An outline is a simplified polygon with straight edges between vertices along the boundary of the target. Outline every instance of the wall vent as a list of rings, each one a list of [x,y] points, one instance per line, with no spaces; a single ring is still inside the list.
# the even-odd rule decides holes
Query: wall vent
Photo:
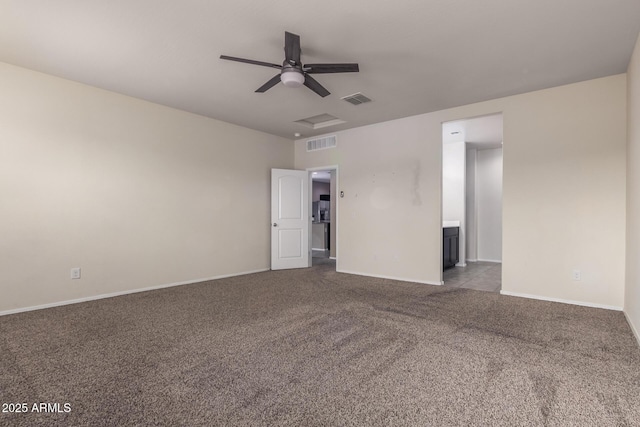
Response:
[[[360,92],[340,98],[354,105],[359,105],[365,103],[371,102],[371,99],[360,93],[358,93]]]
[[[307,151],[313,151],[326,149],[331,148],[335,148],[337,145],[337,135],[333,135],[310,140],[307,140]]]

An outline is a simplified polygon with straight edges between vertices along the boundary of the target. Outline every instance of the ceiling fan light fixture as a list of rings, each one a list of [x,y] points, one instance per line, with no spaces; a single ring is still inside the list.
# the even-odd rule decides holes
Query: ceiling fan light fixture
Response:
[[[295,88],[302,86],[304,84],[305,78],[303,74],[297,71],[283,71],[280,77],[282,82],[286,87],[290,87]]]
[[[303,65],[301,59],[300,36],[285,31],[285,58],[281,65],[248,59],[221,55],[220,59],[228,60],[279,69],[280,73],[274,76],[268,81],[256,90],[257,93],[263,93],[270,89],[281,82],[286,86],[295,88],[304,85],[321,97],[326,97],[331,93],[310,75],[313,74],[343,73],[352,72],[359,72],[359,67],[357,63],[331,63],[309,64]]]

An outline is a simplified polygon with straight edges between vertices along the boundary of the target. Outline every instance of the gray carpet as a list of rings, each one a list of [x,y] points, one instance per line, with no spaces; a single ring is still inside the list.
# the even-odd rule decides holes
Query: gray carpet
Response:
[[[310,269],[262,273],[8,316],[0,317],[0,402],[27,403],[31,412],[33,402],[70,404],[72,412],[0,414],[0,425],[66,425],[85,426],[172,425],[410,426],[483,425],[524,426],[640,426],[640,350],[622,313],[497,295],[487,292],[414,284],[335,273],[331,264],[320,264]]]

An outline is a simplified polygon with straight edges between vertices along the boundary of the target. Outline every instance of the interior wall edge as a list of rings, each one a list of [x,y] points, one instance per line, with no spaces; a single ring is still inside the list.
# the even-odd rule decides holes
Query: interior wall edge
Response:
[[[444,282],[439,282],[425,281],[416,279],[412,279],[394,276],[385,275],[381,275],[359,272],[344,270],[340,269],[336,269],[336,272],[340,273],[356,275],[367,277],[386,279],[405,282],[414,283],[424,284],[429,285],[440,286],[444,284]]]
[[[0,63],[0,170],[8,179],[0,179],[3,224],[0,250],[0,312],[133,291],[152,286],[230,274],[239,274],[269,267],[270,195],[269,177],[271,168],[292,168],[294,159],[293,140],[272,135],[18,67]],[[81,280],[71,280],[71,268],[82,268]]]
[[[626,186],[626,203],[625,280],[624,311],[628,322],[640,344],[640,265],[637,260],[640,255],[640,207],[640,73],[640,35],[639,33],[627,70],[627,115],[626,128],[627,132],[626,159],[627,163]]]
[[[0,316],[9,315],[38,310],[92,301],[109,298],[150,291],[173,287],[193,284],[205,282],[227,278],[269,271],[269,268],[265,268],[237,273],[221,275],[213,277],[196,279],[187,281],[163,284],[154,286],[136,289],[130,289],[122,291],[91,296],[70,300],[66,300],[34,306],[24,307],[0,311]]]
[[[627,312],[623,310],[623,312],[631,330],[639,346],[640,346],[640,332],[635,326],[630,316]]]
[[[571,300],[558,298],[548,297],[538,295],[528,294],[516,292],[501,290],[500,295],[510,296],[530,299],[534,299],[544,301],[561,303],[581,306],[593,308],[597,308],[610,310],[615,311],[623,311],[623,308],[619,306],[614,306],[588,302],[584,301]]]

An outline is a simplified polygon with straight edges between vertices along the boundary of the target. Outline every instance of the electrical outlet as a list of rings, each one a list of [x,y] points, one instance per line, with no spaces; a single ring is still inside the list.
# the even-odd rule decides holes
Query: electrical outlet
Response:
[[[574,268],[572,277],[574,281],[580,281],[581,279],[581,271],[577,269],[575,269]]]
[[[70,276],[71,274],[71,279],[80,279],[81,277],[81,268],[72,268],[71,271]]]

